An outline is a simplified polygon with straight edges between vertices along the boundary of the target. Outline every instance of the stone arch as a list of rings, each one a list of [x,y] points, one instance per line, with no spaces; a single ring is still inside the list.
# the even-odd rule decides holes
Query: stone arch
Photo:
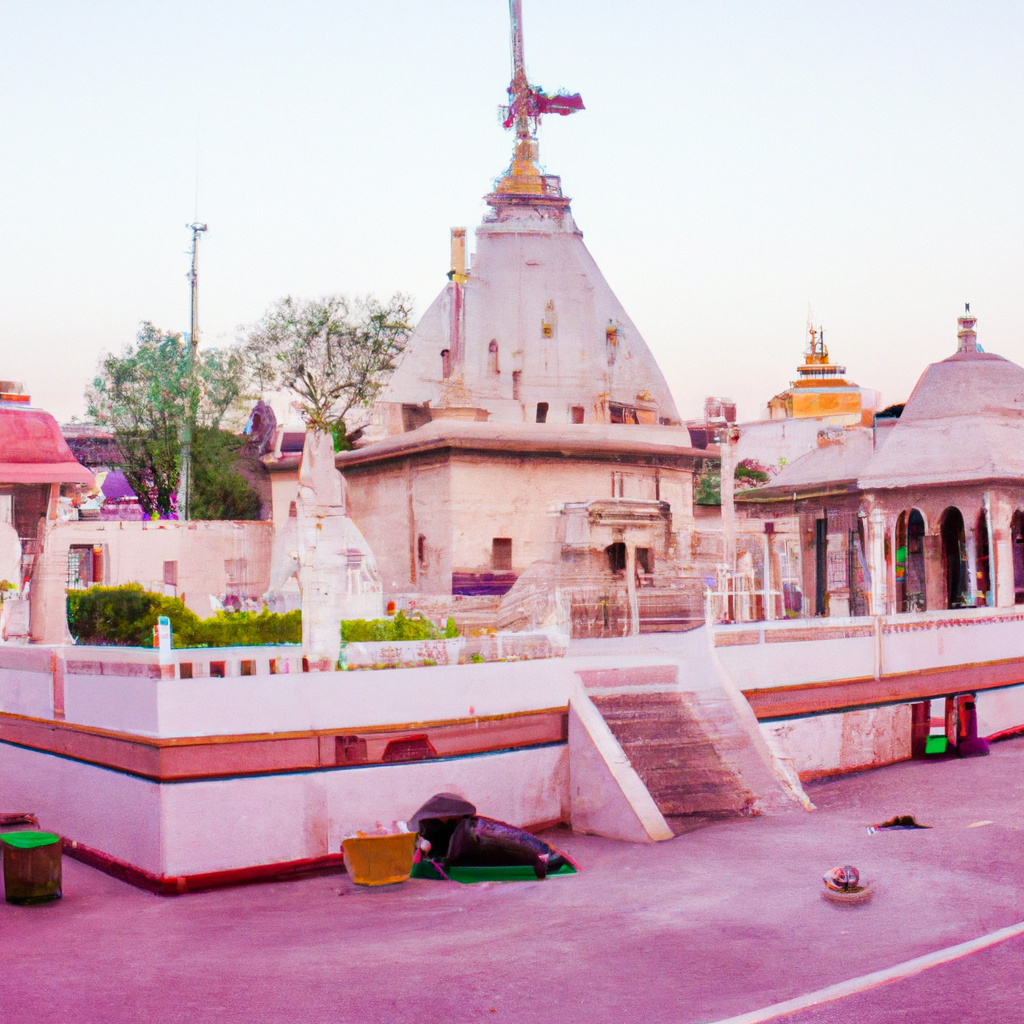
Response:
[[[979,604],[994,604],[992,588],[993,589],[992,564],[989,540],[990,535],[988,519],[986,511],[983,506],[978,513],[975,525],[975,588]]]
[[[942,592],[946,608],[960,608],[969,605],[970,591],[967,567],[967,557],[964,516],[957,506],[949,506],[943,512],[940,518],[941,560],[944,586]]]
[[[900,513],[896,521],[894,550],[895,554],[894,562],[896,583],[896,608],[897,612],[924,611],[927,607],[924,544],[926,525],[923,513],[918,508],[911,508]]]
[[[1014,574],[1014,604],[1024,604],[1024,511],[1017,509],[1012,516],[1010,528],[1012,554]]]

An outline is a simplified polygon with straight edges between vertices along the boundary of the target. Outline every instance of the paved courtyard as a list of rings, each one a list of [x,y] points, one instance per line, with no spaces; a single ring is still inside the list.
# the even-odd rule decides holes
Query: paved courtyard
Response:
[[[63,901],[30,909],[0,903],[0,1004],[3,1020],[274,1022],[509,1021],[712,1022],[753,1011],[973,939],[1024,920],[1024,738],[994,745],[990,757],[964,761],[911,762],[808,787],[818,811],[716,824],[658,845],[636,847],[556,829],[545,837],[572,855],[582,867],[578,876],[538,882],[468,886],[420,880],[372,891],[355,887],[343,873],[169,898],[150,895],[65,858]],[[1021,981],[1024,938],[1018,937],[911,977],[777,1019],[809,1024],[897,1021],[1024,1021]],[[876,891],[870,904],[839,909],[821,898],[821,873],[840,863],[854,863]],[[931,830],[868,834],[866,824],[909,812]]]

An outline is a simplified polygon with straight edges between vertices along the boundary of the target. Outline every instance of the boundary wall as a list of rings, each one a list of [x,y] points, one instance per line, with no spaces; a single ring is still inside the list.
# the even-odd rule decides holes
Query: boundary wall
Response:
[[[992,738],[1024,731],[1024,608],[966,609],[893,616],[759,622],[710,626],[710,640],[721,669],[737,682],[754,709],[768,742],[792,763],[803,779],[875,767],[911,757],[911,704],[966,694],[976,695],[979,735]]]
[[[909,704],[966,693],[976,693],[981,736],[1024,731],[1024,611],[983,609],[876,619],[734,624],[673,634],[573,643],[566,657],[531,661],[347,672],[305,671],[297,646],[173,651],[164,665],[155,650],[0,644],[0,781],[8,809],[34,811],[82,858],[157,891],[181,891],[245,877],[337,863],[343,835],[408,817],[433,793],[461,792],[484,813],[526,828],[572,820],[580,829],[628,838],[665,839],[665,828],[640,790],[617,738],[595,720],[581,687],[626,693],[671,675],[673,691],[749,701],[763,737],[729,758],[757,755],[758,762],[805,778],[872,767],[910,756]],[[693,721],[711,737],[721,727],[701,712]]]

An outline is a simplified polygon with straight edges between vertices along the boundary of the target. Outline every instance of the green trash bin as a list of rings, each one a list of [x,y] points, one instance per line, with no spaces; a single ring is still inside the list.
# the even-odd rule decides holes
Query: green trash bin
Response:
[[[36,831],[22,831],[0,834],[0,846],[3,852],[3,869],[6,902],[23,905],[41,903],[60,898],[62,894],[62,848],[59,835]]]

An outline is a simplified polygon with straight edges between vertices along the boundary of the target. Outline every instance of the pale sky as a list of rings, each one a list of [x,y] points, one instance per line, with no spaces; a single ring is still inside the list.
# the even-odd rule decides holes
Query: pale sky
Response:
[[[684,417],[699,416],[705,394],[732,396],[749,419],[796,375],[810,302],[835,360],[888,403],[905,399],[925,365],[955,350],[956,316],[970,301],[983,347],[1024,364],[1024,4],[1006,2],[687,2],[683,0],[524,0],[526,61],[533,84],[581,92],[587,111],[544,122],[540,161],[561,178],[589,249],[659,361]],[[146,319],[167,330],[188,330],[188,224],[196,214],[210,226],[199,251],[203,344],[226,345],[280,296],[406,291],[421,314],[447,280],[449,227],[478,224],[485,194],[508,163],[512,141],[496,118],[510,76],[506,0],[332,0],[66,2],[0,0],[0,219],[4,231],[0,280],[0,378],[24,380],[36,403],[63,419],[84,413],[82,393],[103,351],[120,351]]]

